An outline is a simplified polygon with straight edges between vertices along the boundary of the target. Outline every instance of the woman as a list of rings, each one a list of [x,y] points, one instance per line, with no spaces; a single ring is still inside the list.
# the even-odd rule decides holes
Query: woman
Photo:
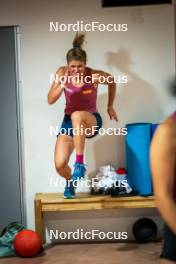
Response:
[[[158,128],[154,136],[151,147],[151,166],[153,179],[154,191],[156,200],[156,204],[164,220],[165,224],[164,243],[162,252],[161,257],[162,258],[161,263],[163,264],[176,263],[176,111],[164,120],[164,121]],[[176,95],[176,85],[174,85],[173,90],[173,94]]]
[[[51,104],[55,103],[61,96],[64,91],[66,101],[65,114],[60,130],[61,131],[65,131],[65,134],[61,133],[58,135],[55,150],[55,166],[58,173],[66,179],[66,185],[64,193],[65,198],[75,198],[75,192],[73,184],[73,180],[81,179],[85,174],[84,155],[85,137],[89,138],[95,136],[102,125],[102,119],[100,115],[97,111],[96,100],[97,102],[97,88],[100,82],[99,76],[103,76],[104,84],[108,84],[108,100],[107,109],[110,119],[113,119],[117,121],[117,115],[113,107],[113,104],[115,96],[116,86],[112,77],[112,83],[108,83],[107,80],[111,75],[102,71],[93,69],[86,67],[87,57],[86,53],[82,48],[85,34],[76,34],[76,35],[73,41],[73,48],[68,51],[66,56],[67,62],[67,66],[62,66],[57,70],[56,75],[60,81],[60,82],[53,81],[48,96],[48,103]],[[70,156],[74,149],[75,146],[76,152],[76,158],[73,175],[71,173],[71,169],[68,164]],[[92,81],[91,77],[96,75],[96,81]],[[79,131],[79,133],[73,133],[72,129]],[[96,125],[97,130],[93,129]],[[78,77],[77,81],[75,77]],[[102,77],[101,82],[102,84]]]

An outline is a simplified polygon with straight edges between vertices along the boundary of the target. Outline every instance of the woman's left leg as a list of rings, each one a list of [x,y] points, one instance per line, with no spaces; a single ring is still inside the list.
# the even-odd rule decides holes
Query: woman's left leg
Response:
[[[83,155],[84,151],[85,142],[85,138],[93,135],[94,134],[93,129],[93,127],[97,125],[97,123],[96,119],[94,115],[86,111],[75,111],[71,116],[73,129],[74,128],[77,128],[79,131],[78,136],[77,133],[73,136],[74,144],[76,150],[76,154],[81,155]],[[79,130],[81,129],[82,127],[82,131]],[[82,132],[84,133],[81,133]]]
[[[85,171],[86,171],[83,160],[84,156],[85,138],[91,136],[95,133],[93,128],[97,126],[97,124],[96,117],[92,114],[86,111],[75,111],[71,116],[72,123],[73,129],[77,129],[76,133],[75,134],[73,130],[73,138],[74,144],[76,151],[76,158],[75,167],[74,171],[72,175],[72,179],[76,180],[81,178],[84,177]]]

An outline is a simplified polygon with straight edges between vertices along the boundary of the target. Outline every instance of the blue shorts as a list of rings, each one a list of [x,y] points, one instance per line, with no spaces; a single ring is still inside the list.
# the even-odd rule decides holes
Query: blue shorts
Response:
[[[60,128],[59,134],[57,136],[61,135],[62,134],[67,135],[73,137],[73,132],[72,121],[70,115],[65,114]],[[101,116],[98,112],[93,113],[94,117],[95,116],[97,123],[96,131],[95,131],[94,135],[89,136],[86,138],[91,138],[95,136],[99,133],[99,130],[102,126],[103,122]]]

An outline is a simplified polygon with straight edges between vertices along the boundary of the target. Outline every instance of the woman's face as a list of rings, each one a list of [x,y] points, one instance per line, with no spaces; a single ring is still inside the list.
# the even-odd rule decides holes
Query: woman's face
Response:
[[[79,74],[84,73],[85,71],[85,67],[86,65],[84,61],[73,60],[69,62],[68,65],[69,74],[73,76]]]

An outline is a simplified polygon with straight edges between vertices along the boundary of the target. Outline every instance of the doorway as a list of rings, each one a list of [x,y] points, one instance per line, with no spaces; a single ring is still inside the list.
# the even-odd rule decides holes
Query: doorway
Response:
[[[9,223],[15,221],[25,224],[24,188],[23,183],[24,174],[23,161],[23,127],[22,125],[21,98],[20,64],[19,48],[20,46],[20,35],[18,26],[9,26],[5,27],[0,27],[0,232]]]

